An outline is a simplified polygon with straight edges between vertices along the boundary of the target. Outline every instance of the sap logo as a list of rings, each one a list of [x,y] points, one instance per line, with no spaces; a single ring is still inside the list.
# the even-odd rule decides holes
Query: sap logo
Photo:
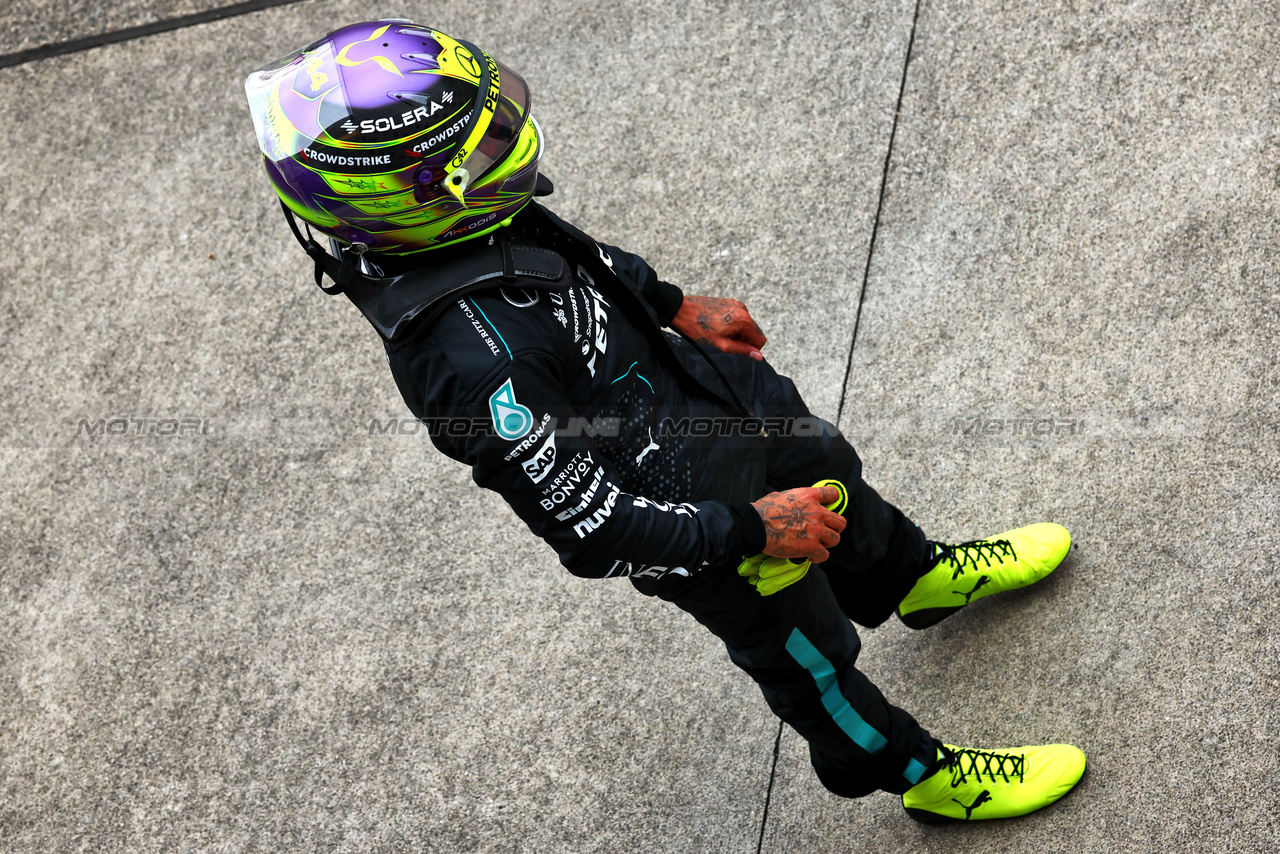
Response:
[[[506,440],[513,441],[523,438],[533,426],[533,417],[530,410],[516,401],[511,378],[507,379],[500,388],[491,395],[489,402],[493,424],[499,436]]]
[[[524,471],[533,483],[537,484],[546,478],[554,466],[556,458],[555,433],[552,431],[543,445],[531,459],[521,464]]]
[[[574,525],[574,532],[580,540],[599,528],[610,516],[620,494],[620,488],[610,483],[606,482],[610,490],[603,500],[602,506],[592,514]]]

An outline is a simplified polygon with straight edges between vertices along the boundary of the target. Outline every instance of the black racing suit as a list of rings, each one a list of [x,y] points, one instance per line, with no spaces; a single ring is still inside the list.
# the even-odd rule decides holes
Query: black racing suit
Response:
[[[808,739],[818,777],[834,793],[854,798],[877,789],[904,792],[935,759],[936,743],[908,714],[892,706],[853,665],[861,644],[847,616],[867,626],[883,623],[923,570],[924,538],[918,529],[862,482],[858,455],[833,426],[810,415],[791,381],[749,357],[710,352],[659,326],[669,324],[683,300],[679,289],[662,282],[640,257],[592,242],[598,258],[566,255],[565,273],[553,292],[519,279],[460,297],[400,346],[387,348],[391,369],[405,401],[443,453],[470,466],[476,484],[497,491],[575,576],[628,577],[643,592],[672,601],[725,641],[732,660],[756,679],[772,709]],[[808,486],[823,478],[838,478],[850,488],[849,524],[829,562],[781,592],[763,598],[735,569],[744,556],[759,553],[765,545],[763,522],[749,503],[774,490]],[[546,235],[561,222],[533,203],[493,239],[566,249]]]

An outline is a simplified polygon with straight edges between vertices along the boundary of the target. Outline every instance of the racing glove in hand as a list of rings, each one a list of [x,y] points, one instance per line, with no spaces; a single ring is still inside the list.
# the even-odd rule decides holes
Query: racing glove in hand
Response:
[[[763,553],[746,559],[739,564],[738,574],[746,578],[762,596],[771,595],[803,578],[812,564],[811,559],[804,557],[775,557]],[[848,504],[848,491],[840,481],[827,479],[814,484],[815,489],[834,488],[839,494],[837,499],[824,505],[826,509],[842,515]]]

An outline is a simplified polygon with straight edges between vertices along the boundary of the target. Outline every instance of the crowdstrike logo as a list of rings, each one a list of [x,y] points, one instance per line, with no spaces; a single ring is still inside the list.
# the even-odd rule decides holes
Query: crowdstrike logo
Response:
[[[367,156],[342,156],[312,149],[303,149],[303,154],[307,159],[318,163],[339,166],[389,166],[391,162],[391,155]]]
[[[456,121],[451,125],[430,136],[413,146],[413,151],[417,153],[425,153],[432,150],[443,143],[451,139],[466,127],[469,116],[465,116]],[[450,95],[453,93],[445,93]]]

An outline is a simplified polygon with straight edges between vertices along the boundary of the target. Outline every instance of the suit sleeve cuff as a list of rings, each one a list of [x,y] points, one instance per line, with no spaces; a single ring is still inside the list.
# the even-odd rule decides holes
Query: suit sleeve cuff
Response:
[[[761,553],[766,545],[766,532],[763,520],[752,504],[744,502],[730,505],[730,512],[734,519],[734,525],[731,535],[729,553],[732,559],[737,560],[741,557],[750,557]]]
[[[654,309],[659,319],[664,325],[669,326],[682,305],[684,299],[682,290],[677,286],[657,279],[645,295],[646,299]]]

